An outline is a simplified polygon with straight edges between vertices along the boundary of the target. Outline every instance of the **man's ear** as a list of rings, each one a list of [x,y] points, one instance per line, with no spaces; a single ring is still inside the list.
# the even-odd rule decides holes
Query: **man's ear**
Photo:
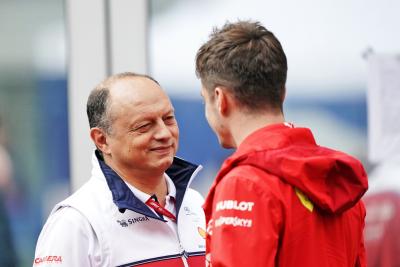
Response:
[[[221,86],[217,86],[214,91],[214,96],[217,109],[220,114],[224,116],[228,115],[229,112],[232,107],[232,101],[230,93],[229,93],[227,88]]]
[[[97,127],[94,127],[90,129],[90,136],[94,143],[97,148],[104,154],[110,154],[110,151],[109,146],[107,140],[107,136],[104,130],[101,129]]]

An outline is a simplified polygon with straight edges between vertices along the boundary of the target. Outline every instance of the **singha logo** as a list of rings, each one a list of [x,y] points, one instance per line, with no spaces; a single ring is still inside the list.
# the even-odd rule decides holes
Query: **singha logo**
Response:
[[[123,227],[128,227],[128,223],[124,220],[117,220],[118,223]]]
[[[140,217],[130,218],[126,220],[125,219],[117,220],[118,223],[123,227],[127,227],[134,224],[139,223],[141,223],[146,222],[151,220],[146,216],[138,216]]]

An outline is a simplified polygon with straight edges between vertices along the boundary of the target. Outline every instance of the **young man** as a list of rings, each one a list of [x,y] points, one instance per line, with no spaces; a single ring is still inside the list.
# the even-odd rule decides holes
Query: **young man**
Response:
[[[147,76],[130,73],[122,73],[110,77],[100,84],[91,92],[87,104],[91,138],[97,148],[93,156],[92,177],[82,188],[54,208],[38,239],[34,266],[92,266],[172,266],[204,266],[204,215],[201,205],[203,201],[201,195],[188,187],[200,167],[175,157],[178,146],[179,132],[172,105],[168,97],[156,81]]]
[[[296,266],[318,267],[331,266],[344,267],[365,266],[365,256],[363,244],[363,232],[365,209],[360,199],[367,189],[367,176],[359,161],[344,153],[317,145],[310,130],[306,128],[298,128],[285,121],[282,109],[284,99],[287,68],[286,57],[280,43],[274,35],[257,22],[240,21],[236,23],[228,23],[223,27],[214,31],[207,42],[201,46],[196,57],[196,72],[202,83],[201,93],[205,102],[205,116],[223,148],[237,148],[236,152],[224,162],[209,192],[204,207],[207,225],[206,256],[208,265],[214,267],[231,266],[237,267],[246,266],[259,267],[278,266],[287,267]]]

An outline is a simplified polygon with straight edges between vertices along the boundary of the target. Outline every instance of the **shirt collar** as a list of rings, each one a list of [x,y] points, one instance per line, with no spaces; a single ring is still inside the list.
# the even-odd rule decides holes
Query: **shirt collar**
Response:
[[[166,174],[165,175],[167,183],[167,187],[168,193],[167,195],[170,197],[176,198],[176,188],[173,182],[170,177]]]
[[[150,198],[153,196],[151,195],[150,195],[138,189],[132,185],[125,181],[124,180],[125,183],[135,196],[144,203]],[[176,189],[174,184],[170,177],[166,174],[164,174],[167,184],[167,189],[168,191],[167,196],[171,197],[175,199],[176,195]]]
[[[143,201],[136,197],[126,184],[104,161],[100,154],[96,149],[94,159],[94,166],[98,165],[100,167],[100,171],[104,176],[108,186],[112,194],[113,201],[120,211],[123,212],[127,209],[137,212],[146,216],[165,221],[161,218],[157,217]],[[191,181],[201,169],[201,165],[197,165],[186,161],[175,156],[173,163],[166,171],[168,189],[171,195],[175,190],[175,203],[177,218],[179,213],[185,193]],[[96,170],[92,170],[92,175],[96,176],[100,174]]]

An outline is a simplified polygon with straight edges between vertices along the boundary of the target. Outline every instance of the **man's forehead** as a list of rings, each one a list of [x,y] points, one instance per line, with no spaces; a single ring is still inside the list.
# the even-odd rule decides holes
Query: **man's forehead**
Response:
[[[163,98],[167,97],[168,98],[166,94],[160,86],[155,82],[150,79],[143,77],[128,77],[114,82],[110,88],[110,94],[113,100],[117,99],[124,100],[128,99],[140,101],[144,99],[151,98]]]
[[[110,81],[109,87],[111,91],[118,90],[126,90],[128,89],[132,91],[142,91],[149,87],[159,87],[159,85],[150,79],[146,77],[139,76],[135,77],[129,76],[128,77],[124,77],[120,78]]]
[[[166,94],[161,88],[158,84],[149,79],[140,77],[141,78],[137,79],[136,78],[123,81],[122,80],[115,84],[110,91],[110,107],[112,112],[117,111],[123,109],[122,112],[126,112],[125,109],[136,110],[144,112],[154,110],[168,110],[173,109],[169,98]]]

